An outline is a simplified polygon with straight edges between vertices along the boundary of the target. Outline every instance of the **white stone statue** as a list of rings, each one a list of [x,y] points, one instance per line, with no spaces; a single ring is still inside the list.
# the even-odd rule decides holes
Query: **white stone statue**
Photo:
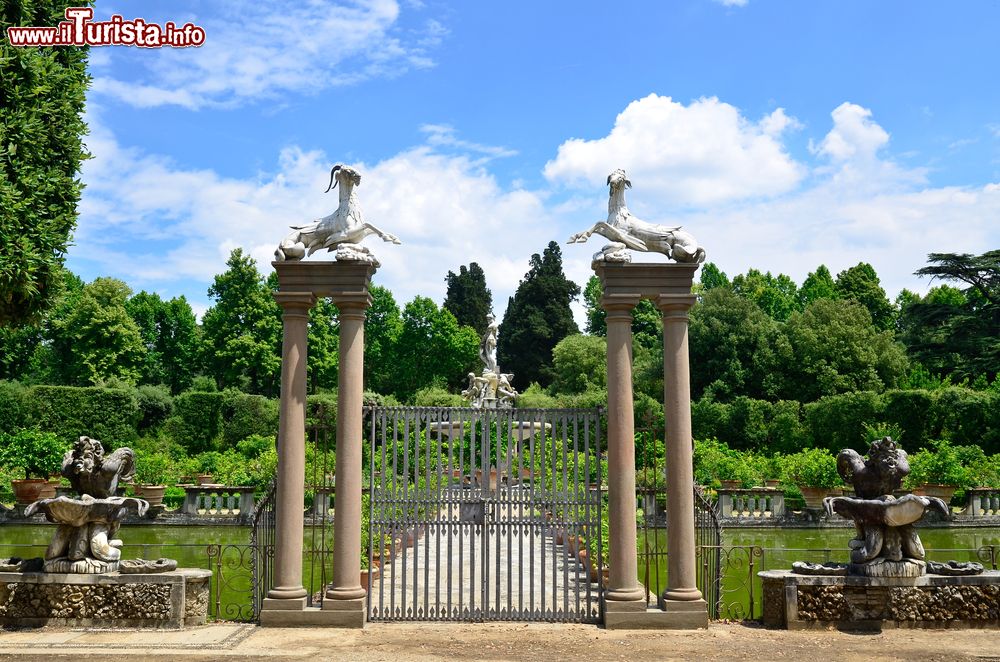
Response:
[[[518,394],[511,384],[512,374],[501,372],[497,364],[496,352],[497,346],[498,326],[493,313],[487,316],[488,326],[481,340],[480,357],[484,364],[481,376],[471,372],[468,375],[468,386],[462,393],[463,398],[470,401],[471,406],[475,408],[483,408],[512,407]]]
[[[497,342],[498,326],[495,320],[495,316],[491,313],[487,317],[488,326],[481,342],[480,357],[484,364],[486,370],[494,373],[498,372],[496,353],[497,349]]]
[[[377,266],[378,262],[370,250],[359,243],[367,236],[374,234],[386,241],[396,244],[402,243],[398,238],[366,222],[354,190],[361,180],[359,173],[351,167],[337,164],[333,167],[327,192],[340,185],[339,206],[332,214],[305,225],[292,227],[293,231],[281,242],[275,252],[275,261],[298,260],[324,248],[334,253],[337,260],[359,260],[373,263]]]
[[[694,237],[679,226],[668,226],[649,223],[634,217],[626,206],[625,189],[632,186],[623,169],[616,169],[606,178],[610,189],[607,220],[598,222],[588,230],[572,235],[566,243],[585,243],[594,232],[612,241],[593,256],[595,261],[602,260],[613,262],[631,262],[631,257],[626,248],[642,252],[659,252],[678,262],[689,263],[703,263],[706,256],[703,248],[699,247]]]

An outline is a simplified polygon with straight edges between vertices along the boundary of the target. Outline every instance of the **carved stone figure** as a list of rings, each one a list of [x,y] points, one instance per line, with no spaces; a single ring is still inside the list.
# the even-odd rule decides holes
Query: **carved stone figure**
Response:
[[[36,501],[26,508],[25,515],[30,516],[36,512],[43,512],[49,521],[59,525],[45,554],[45,571],[63,573],[91,573],[112,572],[119,569],[122,541],[116,538],[122,520],[131,508],[141,517],[148,508],[148,503],[140,499],[114,496],[119,480],[130,480],[135,472],[134,453],[128,448],[119,449],[105,457],[101,442],[82,435],[63,459],[62,474],[68,478],[80,496],[77,500],[64,496]]]
[[[470,401],[470,405],[475,408],[481,408],[512,407],[518,394],[511,384],[513,374],[501,372],[497,364],[496,352],[497,344],[498,327],[494,314],[489,314],[487,329],[482,338],[480,348],[480,358],[485,365],[480,376],[470,372],[468,376],[468,386],[462,393],[463,398]]]
[[[645,222],[633,216],[626,205],[625,189],[632,186],[623,169],[616,169],[606,179],[610,188],[607,220],[598,222],[588,230],[572,235],[567,243],[584,243],[595,232],[612,241],[593,256],[595,261],[602,260],[613,262],[631,262],[631,257],[626,249],[644,252],[659,252],[678,262],[689,263],[703,263],[706,256],[704,249],[699,247],[694,237],[679,226],[667,226]]]
[[[397,237],[366,222],[354,190],[361,182],[360,174],[351,167],[338,164],[332,168],[328,192],[340,185],[339,206],[332,214],[302,226],[292,226],[292,231],[279,245],[275,252],[275,261],[298,260],[324,248],[334,253],[337,261],[355,260],[369,262],[378,265],[378,261],[369,249],[359,244],[366,237],[373,234],[396,245],[401,243]]]
[[[891,494],[899,488],[909,469],[906,453],[896,445],[889,436],[872,442],[867,460],[849,448],[838,454],[838,471],[845,481],[853,484],[856,497],[827,497],[823,502],[828,513],[837,513],[855,521],[856,537],[849,542],[851,563],[848,568],[849,574],[873,577],[915,577],[925,573],[925,551],[913,525],[922,518],[928,509],[935,509],[948,516],[948,505],[939,498],[906,495],[898,499]]]

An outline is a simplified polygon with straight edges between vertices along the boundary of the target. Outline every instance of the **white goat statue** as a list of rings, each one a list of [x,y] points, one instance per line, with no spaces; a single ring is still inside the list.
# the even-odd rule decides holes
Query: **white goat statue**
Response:
[[[631,262],[631,257],[626,248],[642,252],[659,252],[678,262],[687,263],[703,263],[706,256],[704,249],[699,247],[694,237],[679,226],[666,226],[645,222],[633,216],[627,207],[625,199],[625,189],[632,186],[623,169],[616,169],[606,178],[610,189],[607,220],[598,222],[588,230],[572,235],[566,243],[585,243],[592,234],[597,233],[612,241],[592,258],[614,262]]]
[[[368,248],[359,244],[367,236],[375,234],[385,241],[400,244],[400,240],[395,236],[379,229],[364,220],[364,215],[354,191],[361,181],[359,173],[354,168],[337,164],[333,167],[327,192],[340,185],[339,206],[332,214],[305,225],[292,227],[292,231],[279,245],[275,252],[275,261],[298,260],[324,248],[334,252],[337,260],[359,260],[379,264]]]

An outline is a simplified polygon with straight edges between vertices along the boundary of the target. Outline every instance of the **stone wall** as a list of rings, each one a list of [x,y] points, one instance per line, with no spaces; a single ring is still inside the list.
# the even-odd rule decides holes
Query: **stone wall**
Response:
[[[17,627],[46,625],[98,627],[139,627],[177,629],[206,622],[209,596],[209,570],[181,569],[157,574],[125,574],[113,573],[94,575],[43,573],[0,573],[0,625]]]

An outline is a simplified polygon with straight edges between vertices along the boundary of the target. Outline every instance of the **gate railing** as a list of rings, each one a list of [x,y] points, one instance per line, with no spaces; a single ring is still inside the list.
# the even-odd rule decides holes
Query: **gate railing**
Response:
[[[502,620],[599,621],[601,572],[603,556],[601,481],[603,477],[599,410],[481,409],[416,407],[370,408],[368,456],[370,485],[362,527],[368,554],[369,616],[372,620]]]

